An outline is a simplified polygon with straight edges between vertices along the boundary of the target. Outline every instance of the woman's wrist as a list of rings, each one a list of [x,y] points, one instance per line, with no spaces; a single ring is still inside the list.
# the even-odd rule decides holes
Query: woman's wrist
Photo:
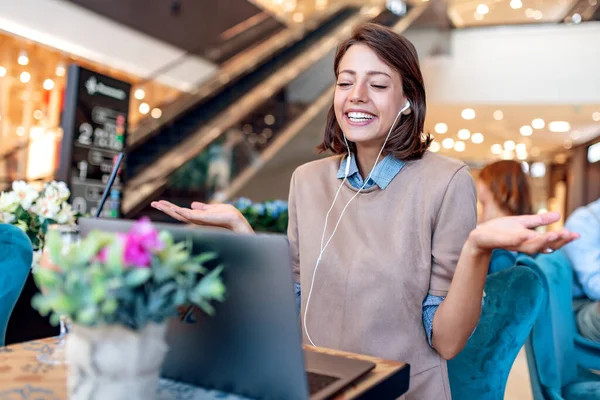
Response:
[[[231,222],[230,229],[235,233],[246,234],[250,234],[254,233],[254,231],[248,222],[245,218],[240,212],[238,216],[238,217]]]
[[[493,249],[483,248],[479,245],[480,241],[478,237],[480,233],[476,227],[469,235],[463,247],[463,253],[468,256],[477,258],[482,257],[490,257]]]

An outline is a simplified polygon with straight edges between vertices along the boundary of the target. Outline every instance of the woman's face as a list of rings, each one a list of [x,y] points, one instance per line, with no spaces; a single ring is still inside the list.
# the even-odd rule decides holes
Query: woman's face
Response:
[[[490,189],[485,183],[480,180],[478,180],[476,185],[478,194],[479,205],[478,222],[482,223],[498,217],[507,216],[501,209],[495,200],[493,194]]]
[[[400,75],[378,57],[374,51],[364,44],[355,44],[349,48],[340,61],[336,88],[334,98],[334,107],[336,118],[341,129],[349,141],[355,142],[358,146],[381,147],[397,114],[406,103]]]

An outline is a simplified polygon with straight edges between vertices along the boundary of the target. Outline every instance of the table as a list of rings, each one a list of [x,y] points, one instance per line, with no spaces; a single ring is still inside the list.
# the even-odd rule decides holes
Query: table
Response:
[[[55,337],[3,347],[0,347],[0,400],[67,400],[66,375],[67,371],[65,366],[53,366],[40,363],[36,357],[39,352],[50,352],[58,341]],[[409,374],[409,366],[402,363],[327,349],[305,346],[309,350],[371,361],[376,364],[376,368],[338,396],[334,400],[365,399],[394,399],[399,397],[408,390]],[[157,390],[158,400],[243,400],[241,397],[212,390],[206,390],[177,382],[161,379]]]

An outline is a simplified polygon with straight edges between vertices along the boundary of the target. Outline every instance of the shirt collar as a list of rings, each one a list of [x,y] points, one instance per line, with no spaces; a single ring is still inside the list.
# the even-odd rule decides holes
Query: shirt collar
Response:
[[[384,191],[390,183],[407,162],[398,159],[389,154],[388,154],[376,165],[370,179]],[[352,155],[350,162],[348,177],[349,178],[355,174],[361,178],[356,161],[356,157]],[[337,179],[344,179],[345,171],[347,161],[347,157],[344,158],[337,173]]]

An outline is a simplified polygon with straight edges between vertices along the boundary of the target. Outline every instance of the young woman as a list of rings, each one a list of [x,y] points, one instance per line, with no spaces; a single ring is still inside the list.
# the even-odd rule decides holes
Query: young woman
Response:
[[[424,85],[415,48],[409,41],[383,26],[365,24],[356,28],[351,38],[341,44],[336,55],[334,69],[337,85],[321,149],[333,152],[334,156],[298,167],[291,180],[288,235],[295,279],[302,289],[302,317],[305,340],[315,345],[404,361],[411,364],[411,383],[407,399],[450,399],[445,359],[453,358],[464,346],[477,324],[481,310],[482,296],[491,250],[500,247],[529,252],[559,247],[576,237],[570,233],[540,235],[528,228],[555,221],[558,216],[550,214],[493,220],[476,228],[476,187],[466,164],[426,151],[432,139],[423,133],[426,105]],[[251,233],[252,229],[238,211],[230,205],[193,203],[190,210],[161,200],[152,206],[183,222],[226,227],[238,233]]]

